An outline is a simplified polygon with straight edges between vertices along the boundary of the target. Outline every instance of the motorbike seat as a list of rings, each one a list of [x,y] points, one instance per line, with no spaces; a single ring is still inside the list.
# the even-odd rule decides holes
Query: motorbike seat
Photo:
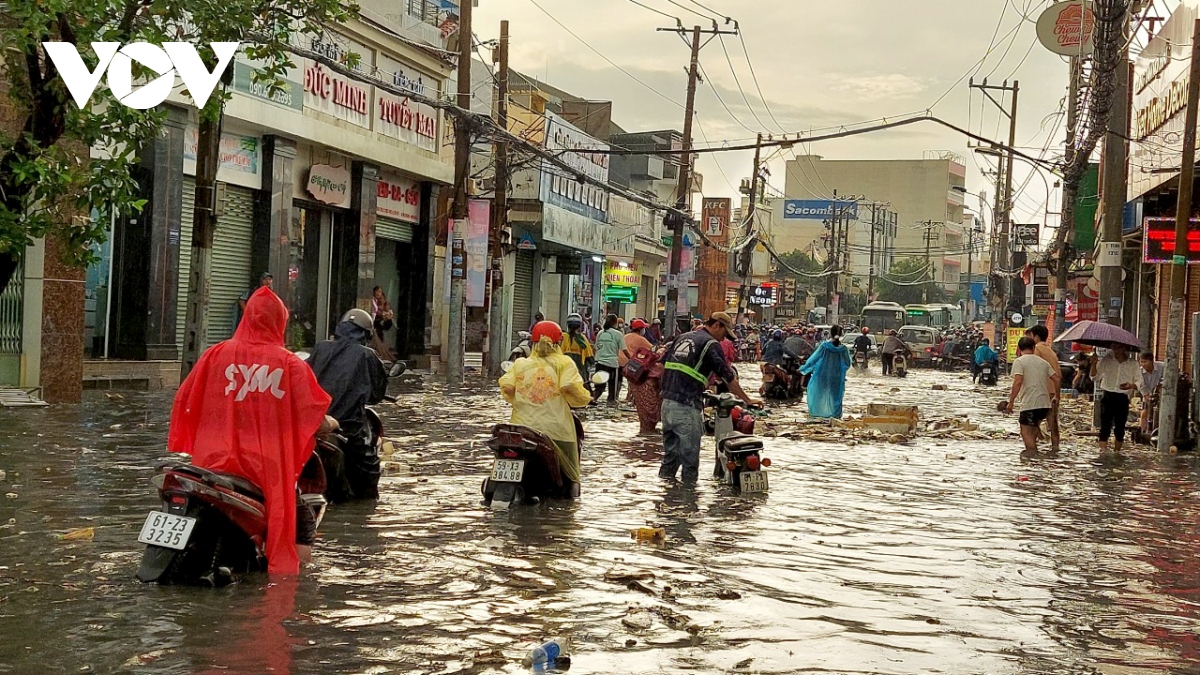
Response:
[[[735,432],[722,440],[720,444],[721,450],[728,455],[735,455],[761,451],[763,448],[763,442],[757,437]]]
[[[261,489],[256,484],[249,480],[237,475],[213,471],[192,465],[180,464],[167,465],[167,469],[181,473],[188,474],[204,482],[224,487],[243,495],[259,501],[264,501],[265,497]]]

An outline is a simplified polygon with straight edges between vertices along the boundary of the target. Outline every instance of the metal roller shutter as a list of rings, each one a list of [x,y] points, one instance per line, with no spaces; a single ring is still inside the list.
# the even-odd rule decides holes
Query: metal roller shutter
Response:
[[[403,243],[411,243],[413,240],[413,228],[411,224],[399,221],[381,218],[378,218],[376,224],[376,237],[383,238]]]
[[[515,268],[513,294],[513,320],[512,329],[515,337],[516,333],[527,329],[532,321],[532,297],[535,254],[529,251],[518,251],[515,263]]]
[[[249,288],[253,274],[250,268],[253,242],[253,213],[254,209],[253,192],[246,188],[226,185],[222,215],[218,216],[212,259],[207,339],[207,344],[211,345],[231,337],[237,312],[237,300]]]
[[[179,248],[177,312],[176,319],[176,343],[180,350],[180,359],[184,345],[184,330],[187,310],[186,301],[189,288],[190,274],[192,226],[193,219],[195,179],[186,175],[183,179],[181,221]]]

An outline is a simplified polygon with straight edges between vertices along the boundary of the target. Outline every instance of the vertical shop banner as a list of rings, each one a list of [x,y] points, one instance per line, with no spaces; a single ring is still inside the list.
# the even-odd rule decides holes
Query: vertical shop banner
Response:
[[[490,200],[470,200],[469,205],[469,217],[465,243],[467,259],[466,288],[466,306],[479,308],[484,306],[487,281],[487,266],[490,205]]]

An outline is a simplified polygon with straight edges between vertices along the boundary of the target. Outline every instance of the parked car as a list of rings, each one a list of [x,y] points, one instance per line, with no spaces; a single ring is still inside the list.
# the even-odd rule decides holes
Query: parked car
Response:
[[[941,340],[940,332],[936,329],[929,326],[907,325],[900,328],[898,335],[910,348],[913,353],[912,360],[914,365],[929,365],[933,359],[932,350]]]

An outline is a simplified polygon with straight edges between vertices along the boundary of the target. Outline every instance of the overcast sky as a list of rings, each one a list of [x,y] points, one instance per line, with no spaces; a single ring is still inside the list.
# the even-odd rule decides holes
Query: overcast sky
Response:
[[[475,33],[482,41],[497,37],[500,19],[511,21],[511,66],[583,98],[614,101],[613,121],[629,131],[682,127],[688,48],[675,34],[655,31],[676,21],[635,4],[645,5],[683,20],[685,26],[712,24],[687,10],[708,14],[702,6],[738,21],[766,103],[759,98],[740,40],[734,35],[707,44],[700,59],[708,78],[698,92],[696,146],[753,140],[756,132],[782,133],[843,126],[930,109],[941,118],[991,138],[1007,141],[1007,122],[966,83],[970,76],[991,81],[1020,80],[1017,144],[1033,155],[1061,156],[1067,71],[1065,62],[1036,43],[1034,21],[1050,0],[774,0],[569,0],[480,0],[475,12]],[[928,151],[956,153],[966,158],[969,190],[994,194],[981,170],[989,168],[989,158],[971,153],[965,137],[927,122],[909,127],[810,145],[811,152],[832,159],[883,158],[922,158]],[[753,155],[745,151],[704,156],[697,166],[704,175],[706,196],[735,196],[739,180],[749,175]],[[1018,160],[1016,187],[1028,183],[1016,202],[1016,222],[1043,222],[1047,184]],[[782,156],[772,162],[773,186],[783,189]],[[1058,211],[1058,192],[1054,191],[1048,211]],[[968,197],[968,205],[977,207],[978,198]],[[607,63],[596,51],[629,73]]]

